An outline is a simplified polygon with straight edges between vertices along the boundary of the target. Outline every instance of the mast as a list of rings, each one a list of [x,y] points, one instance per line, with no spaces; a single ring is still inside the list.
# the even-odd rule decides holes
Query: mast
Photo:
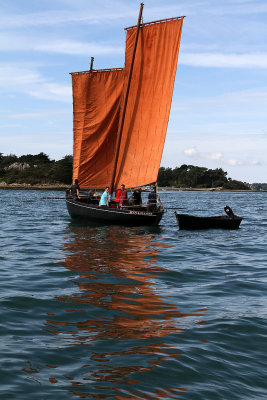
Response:
[[[94,71],[93,70],[94,57],[91,57],[90,68],[90,72]]]
[[[120,146],[122,134],[123,127],[125,116],[127,103],[131,80],[134,62],[138,39],[141,22],[143,8],[144,4],[142,3],[141,2],[138,20],[135,40],[133,50],[132,57],[127,83],[125,95],[121,114],[119,123],[116,143],[114,160],[114,164],[111,177],[110,186],[110,195],[113,192],[115,176],[116,172]]]

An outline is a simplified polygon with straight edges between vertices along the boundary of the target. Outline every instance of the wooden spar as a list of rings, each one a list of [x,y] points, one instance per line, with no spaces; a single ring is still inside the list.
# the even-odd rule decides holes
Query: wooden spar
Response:
[[[75,75],[87,73],[94,72],[94,73],[108,71],[120,71],[125,69],[123,68],[107,68],[103,69],[93,69],[92,71],[90,70],[81,71],[73,72],[68,73],[71,75]]]
[[[90,70],[91,73],[93,71],[93,67],[94,57],[91,57]]]
[[[123,127],[125,117],[129,91],[130,87],[131,80],[133,68],[137,44],[139,33],[141,22],[143,8],[144,4],[142,3],[141,2],[138,21],[137,26],[136,35],[133,50],[131,63],[129,71],[128,79],[127,84],[122,110],[120,118],[118,130],[115,151],[114,160],[114,164],[111,177],[110,185],[110,189],[109,193],[112,194],[114,186],[115,176],[116,172],[120,146]]]
[[[155,24],[165,22],[177,20],[186,18],[184,17],[186,16],[180,16],[178,17],[169,18],[165,19],[152,21],[145,23],[142,24],[142,27]],[[126,31],[137,27],[135,26],[137,25],[125,28]]]

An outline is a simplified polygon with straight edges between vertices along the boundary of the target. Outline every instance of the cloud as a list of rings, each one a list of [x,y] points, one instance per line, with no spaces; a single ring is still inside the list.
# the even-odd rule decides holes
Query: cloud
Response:
[[[194,156],[198,154],[200,154],[195,150],[197,149],[191,148],[184,150],[184,154],[190,157]]]
[[[23,52],[28,51],[33,52],[54,53],[70,55],[80,55],[84,56],[86,54],[102,55],[119,54],[124,54],[124,47],[116,45],[109,44],[106,42],[84,42],[67,39],[56,39],[47,35],[45,38],[41,37],[30,38],[24,35],[1,35],[0,42],[0,50],[7,52],[16,52],[14,51]]]
[[[129,6],[123,2],[117,2],[117,5],[114,0],[111,2],[105,2],[101,5],[100,1],[96,3],[92,2],[86,3],[82,6],[78,6],[78,12],[75,8],[75,3],[70,4],[72,9],[65,10],[67,8],[59,10],[54,9],[50,11],[30,12],[26,12],[19,14],[12,13],[5,15],[3,11],[0,20],[0,26],[2,30],[4,28],[9,29],[30,27],[57,26],[76,23],[81,24],[99,24],[103,25],[108,22],[114,20],[122,19],[133,16],[136,17],[138,11],[132,7]]]
[[[13,64],[14,63],[2,63],[0,66],[0,88],[9,92],[18,93],[23,93],[35,98],[67,102],[71,102],[71,85],[65,85],[54,82],[40,74],[36,68],[29,66]]]
[[[262,164],[263,163],[259,160],[253,159],[255,160],[247,160],[233,159],[229,159],[226,161],[227,165],[229,165],[233,167],[243,166],[247,165],[256,166],[261,166]]]
[[[197,67],[204,67],[227,68],[267,68],[267,53],[260,53],[230,54],[222,53],[205,52],[201,53],[182,53],[179,60],[180,64]]]
[[[228,4],[218,3],[219,5],[216,7],[209,8],[207,11],[209,14],[222,15],[241,15],[248,14],[246,15],[257,14],[262,14],[267,13],[267,4],[260,1],[254,0],[253,1],[249,0],[235,0],[231,2],[228,2]]]
[[[189,148],[184,150],[184,154],[189,157],[194,157],[199,159],[200,160],[210,160],[214,161],[221,160],[223,156],[222,153],[218,152],[200,152],[194,148]]]
[[[57,110],[51,109],[47,110],[43,110],[34,112],[18,113],[12,114],[13,113],[6,115],[11,119],[34,119],[45,118],[50,117],[56,115],[56,116],[63,115],[68,115],[70,114],[70,110],[68,109],[59,109]]]
[[[19,124],[9,124],[5,123],[5,124],[0,123],[0,127],[3,128],[18,128],[22,126]],[[3,138],[1,135],[1,143],[3,139]]]
[[[216,153],[210,153],[204,154],[204,158],[206,159],[215,160],[221,160],[223,156],[222,153],[218,152]]]
[[[70,40],[57,40],[47,43],[40,43],[35,45],[34,50],[44,52],[50,52],[66,54],[73,55],[80,55],[84,56],[84,54],[104,55],[111,54],[124,54],[124,46],[115,46],[109,45],[102,43],[86,43]]]
[[[258,166],[262,165],[262,161],[255,159],[250,160],[248,159],[243,159],[245,160],[230,158],[232,159],[224,159],[223,154],[220,152],[202,152],[193,147],[186,149],[182,152],[188,157],[193,158],[197,161],[200,162],[204,160],[207,161],[219,161],[223,164],[225,164],[232,167],[247,166],[249,165],[254,166]]]
[[[79,1],[73,2],[66,1],[59,4],[56,3],[57,8],[50,11],[16,13],[6,13],[2,12],[0,19],[0,27],[9,29],[29,27],[56,26],[76,23],[83,24],[104,24],[110,21],[117,20],[123,20],[130,18],[136,20],[138,13],[138,8],[137,4],[133,5],[129,2],[112,0],[114,1],[83,2]],[[211,14],[218,16],[226,15],[263,14],[267,12],[267,4],[256,1],[246,1],[242,0],[241,2],[235,1],[230,1],[225,4],[217,3],[210,6],[208,2],[204,2],[204,7],[202,1],[193,2],[188,5],[188,1],[180,2],[178,8],[176,2],[168,1],[163,7],[152,2],[144,7],[144,16],[145,20],[149,20],[167,18],[173,15],[178,15],[179,11],[186,15],[190,16],[194,15],[201,16]]]
[[[106,42],[85,42],[68,39],[58,39],[48,35],[44,36],[46,37],[38,36],[29,38],[27,35],[4,35],[2,34],[0,38],[0,50],[8,53],[13,52],[26,52],[24,51],[33,52],[53,53],[71,55],[79,55],[92,54],[97,55],[124,54],[124,46],[122,45],[111,44]]]
[[[42,85],[38,85],[32,88],[33,89],[28,89],[27,93],[31,96],[37,98],[41,99],[54,100],[68,102],[72,101],[71,100],[71,86],[67,85],[63,85],[55,83],[43,83]]]
[[[11,29],[15,28],[30,27],[35,27],[57,25],[71,23],[88,23],[95,24],[100,23],[101,19],[101,14],[95,15],[84,13],[82,14],[69,11],[54,11],[52,12],[26,13],[19,15],[5,15],[0,18],[0,25],[2,29],[5,28]],[[103,18],[110,18],[113,16],[108,16],[103,14]]]
[[[104,55],[124,55],[124,44],[111,43],[100,41],[96,43],[95,41],[87,42],[79,41],[71,39],[60,39],[47,35],[44,37],[30,37],[23,35],[2,35],[0,39],[0,50],[9,53],[17,51],[20,52],[30,51],[46,53],[53,53],[71,55],[79,55],[84,56],[85,54]],[[219,53],[212,50],[203,52],[196,52],[181,52],[179,59],[179,64],[196,67],[211,68],[267,68],[267,53],[263,52],[255,53],[227,53],[223,52]]]
[[[253,166],[258,166],[262,165],[262,162],[259,160],[252,160],[251,163]]]
[[[243,166],[245,163],[243,161],[234,159],[229,159],[228,161],[227,159],[227,164],[231,166]]]

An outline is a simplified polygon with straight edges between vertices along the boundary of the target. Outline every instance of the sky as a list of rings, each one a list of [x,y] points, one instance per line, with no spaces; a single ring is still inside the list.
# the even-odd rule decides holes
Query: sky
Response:
[[[184,21],[171,111],[161,166],[174,168],[183,164],[195,165],[213,169],[221,168],[228,173],[228,177],[250,183],[267,181],[267,0],[144,0],[143,22],[186,15]],[[70,72],[89,70],[91,55],[95,58],[94,69],[124,67],[125,28],[136,24],[141,3],[136,0],[13,0],[8,2],[0,0],[0,151],[5,155],[12,154],[16,155],[46,153],[52,159],[58,160],[72,152],[72,100]]]

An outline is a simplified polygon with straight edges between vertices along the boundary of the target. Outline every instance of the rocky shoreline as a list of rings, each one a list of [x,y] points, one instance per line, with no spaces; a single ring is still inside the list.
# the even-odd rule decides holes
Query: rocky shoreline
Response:
[[[47,190],[52,191],[50,190],[59,191],[65,191],[69,189],[70,185],[58,184],[53,185],[49,184],[29,185],[31,184],[20,184],[14,183],[12,184],[0,183],[0,190]],[[236,190],[216,188],[188,188],[158,187],[158,190],[177,191],[205,191],[228,192],[249,192],[247,193],[256,192],[267,192],[266,190]],[[148,189],[144,189],[144,191],[148,191],[150,189],[146,188]]]
[[[63,191],[67,190],[70,186],[71,185],[57,184],[53,185],[49,184],[29,185],[31,184],[19,184],[15,183],[11,184],[6,184],[0,183],[0,189],[9,190],[52,190]]]

